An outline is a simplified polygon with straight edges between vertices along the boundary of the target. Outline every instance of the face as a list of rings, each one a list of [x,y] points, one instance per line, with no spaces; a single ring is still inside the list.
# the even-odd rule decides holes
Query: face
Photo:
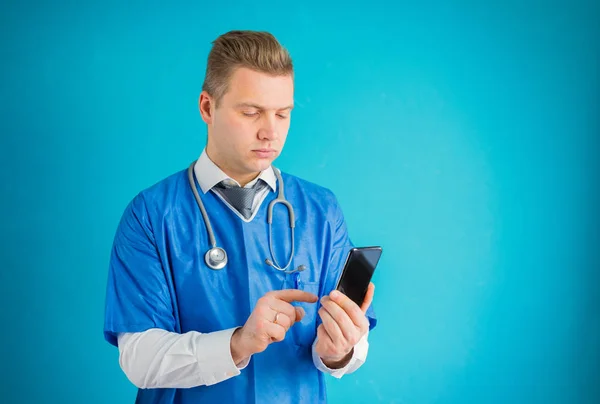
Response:
[[[203,120],[208,124],[208,135],[207,154],[224,172],[239,182],[242,186],[257,176],[259,172],[267,169],[283,150],[289,128],[293,103],[293,79],[291,75],[275,77],[245,68],[237,68],[230,79],[228,90],[216,108],[214,99],[204,91],[198,101]]]

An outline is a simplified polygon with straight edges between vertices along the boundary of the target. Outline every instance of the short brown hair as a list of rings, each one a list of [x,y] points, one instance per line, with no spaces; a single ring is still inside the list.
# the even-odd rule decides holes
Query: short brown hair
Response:
[[[217,105],[228,89],[229,80],[235,69],[239,67],[243,67],[275,76],[293,75],[293,66],[291,58],[288,52],[273,35],[267,32],[253,31],[241,31],[237,30],[225,33],[212,42],[213,46],[209,54],[204,83],[202,89],[215,98]]]

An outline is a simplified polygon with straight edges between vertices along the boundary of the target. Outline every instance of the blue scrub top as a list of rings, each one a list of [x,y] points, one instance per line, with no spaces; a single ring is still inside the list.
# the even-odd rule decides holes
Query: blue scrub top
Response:
[[[227,251],[229,262],[223,270],[211,270],[204,261],[205,253],[210,247],[206,228],[189,184],[186,170],[182,170],[138,194],[128,205],[118,226],[111,254],[106,299],[104,335],[107,341],[116,346],[118,332],[140,332],[154,327],[178,333],[193,331],[207,333],[244,325],[258,299],[269,291],[291,288],[305,290],[321,297],[333,290],[349,250],[353,247],[341,210],[333,193],[327,189],[282,172],[286,198],[294,207],[296,225],[295,232],[295,254],[290,267],[306,266],[306,270],[293,274],[284,274],[265,264],[265,259],[270,257],[268,238],[267,207],[276,196],[275,192],[269,192],[252,221],[246,223],[212,192],[200,194],[210,219],[218,245]],[[304,308],[306,314],[302,321],[290,328],[284,341],[271,344],[264,352],[253,355],[247,367],[237,376],[214,385],[185,389],[139,389],[136,403],[168,404],[175,403],[326,403],[325,377],[312,363],[311,347],[320,321],[317,311],[320,304],[296,303]],[[282,204],[276,204],[273,216],[273,249],[279,263],[287,263],[291,248],[288,212]],[[377,324],[374,311],[369,309],[367,314],[371,329]]]

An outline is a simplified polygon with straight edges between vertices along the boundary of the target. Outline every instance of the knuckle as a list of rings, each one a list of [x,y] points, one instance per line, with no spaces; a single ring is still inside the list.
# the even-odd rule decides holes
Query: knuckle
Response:
[[[364,316],[362,323],[361,321],[361,326],[360,328],[363,333],[365,333],[369,330],[370,324],[369,320],[365,317]]]
[[[336,346],[332,343],[331,342],[327,344],[327,350],[333,357],[333,355],[337,355],[337,350]]]

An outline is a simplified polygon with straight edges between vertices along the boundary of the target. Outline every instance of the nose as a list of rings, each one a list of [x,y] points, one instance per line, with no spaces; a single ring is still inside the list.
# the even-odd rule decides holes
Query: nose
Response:
[[[274,117],[266,117],[263,120],[258,132],[258,138],[261,140],[266,140],[271,141],[277,139],[278,136],[276,122]]]

